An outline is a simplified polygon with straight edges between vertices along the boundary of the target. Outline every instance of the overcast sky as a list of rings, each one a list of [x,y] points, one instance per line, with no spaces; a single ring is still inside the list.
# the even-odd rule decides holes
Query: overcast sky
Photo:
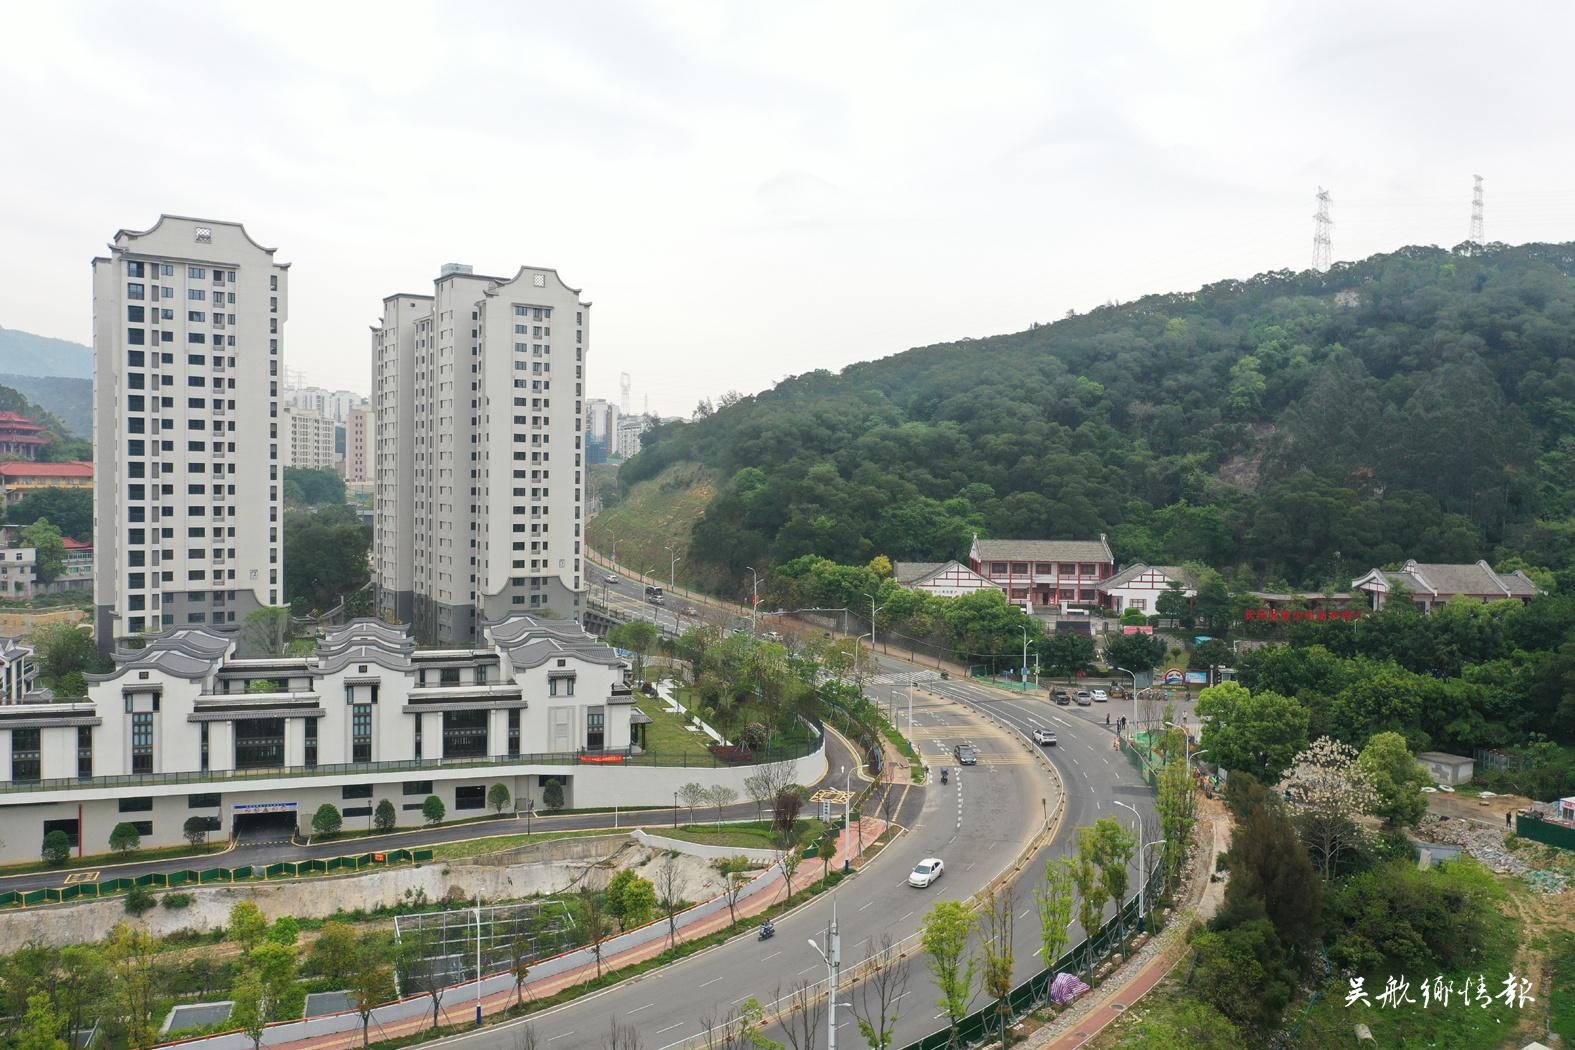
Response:
[[[1012,331],[1101,303],[1310,263],[1316,188],[1334,194],[1334,257],[1347,260],[1411,243],[1459,244],[1468,232],[1472,174],[1486,177],[1488,237],[1499,241],[1575,240],[1568,50],[1575,19],[1567,3],[1084,4],[396,3],[23,4],[0,1],[6,31],[0,86],[0,325],[88,343],[91,339],[89,262],[119,228],[147,229],[162,212],[238,221],[293,266],[286,364],[323,385],[369,391],[368,331],[386,294],[426,291],[444,261],[510,275],[522,264],[551,266],[595,304],[587,394],[617,398],[620,372],[632,375],[633,408],[688,415],[700,398],[945,340]]]

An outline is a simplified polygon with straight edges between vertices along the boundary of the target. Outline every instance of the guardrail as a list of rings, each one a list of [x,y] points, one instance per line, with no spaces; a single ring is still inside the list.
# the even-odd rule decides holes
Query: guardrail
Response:
[[[434,853],[432,849],[400,849],[333,858],[230,868],[218,867],[201,870],[185,869],[172,872],[154,872],[131,878],[117,878],[95,882],[74,883],[63,887],[0,893],[0,907],[15,906],[25,907],[104,897],[139,887],[173,888],[184,886],[322,875],[340,872],[356,872],[403,863],[420,863],[432,861]]]

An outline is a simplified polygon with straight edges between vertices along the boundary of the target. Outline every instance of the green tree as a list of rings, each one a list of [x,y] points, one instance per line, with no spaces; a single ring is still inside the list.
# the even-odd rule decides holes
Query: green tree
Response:
[[[1041,928],[1042,947],[1041,954],[1046,968],[1055,967],[1068,941],[1068,929],[1073,907],[1073,866],[1067,858],[1046,859],[1043,882],[1035,889],[1034,897]]]
[[[1357,761],[1367,772],[1368,781],[1378,797],[1378,804],[1374,812],[1384,820],[1386,826],[1393,829],[1415,825],[1427,811],[1427,798],[1421,789],[1431,784],[1432,778],[1426,768],[1417,762],[1404,737],[1397,733],[1387,732],[1372,736]]]
[[[198,848],[207,843],[210,826],[210,818],[197,815],[187,817],[182,826],[183,835],[193,849]]]
[[[230,994],[233,1004],[229,1021],[254,1042],[254,1050],[260,1050],[260,1043],[270,1019],[271,1004],[265,984],[260,974],[253,968],[244,971],[231,988]]]
[[[423,802],[421,812],[428,825],[436,825],[442,823],[446,814],[446,807],[440,798],[436,795],[429,795]]]
[[[633,929],[650,921],[657,904],[657,896],[654,884],[640,876],[631,869],[622,869],[611,880],[605,892],[605,906],[608,913],[619,921],[624,929]]]
[[[113,927],[105,940],[105,956],[112,969],[112,979],[109,984],[115,999],[127,1044],[139,1048],[151,1046],[157,1038],[151,1024],[153,1015],[163,991],[160,970],[155,964],[156,945],[146,926],[140,923],[120,922]]]
[[[1167,645],[1163,639],[1151,634],[1109,635],[1105,645],[1105,660],[1111,668],[1118,667],[1141,674],[1145,673],[1160,665],[1168,655]]]
[[[1077,907],[1080,925],[1084,932],[1087,951],[1085,962],[1085,973],[1091,979],[1094,962],[1093,953],[1094,939],[1101,927],[1104,908],[1109,899],[1108,890],[1099,873],[1099,839],[1093,827],[1079,827],[1077,831],[1078,850],[1071,861],[1071,876],[1077,892]]]
[[[940,991],[939,1007],[954,1029],[968,1013],[974,994],[973,983],[980,964],[979,955],[969,953],[970,940],[975,928],[974,919],[965,903],[958,901],[938,901],[925,915],[921,932],[921,942],[927,956],[933,982]]]
[[[1212,638],[1195,646],[1190,657],[1190,666],[1195,670],[1202,670],[1222,666],[1229,667],[1234,665],[1235,655],[1227,643],[1217,638]]]
[[[135,886],[128,891],[123,899],[123,904],[125,912],[135,917],[139,917],[156,906],[158,902],[151,890],[144,886]]]
[[[1296,974],[1286,963],[1283,949],[1271,923],[1261,916],[1224,931],[1203,933],[1194,940],[1195,963],[1191,982],[1203,1000],[1237,1025],[1262,1033],[1273,1030],[1296,987]]]
[[[1196,712],[1203,722],[1202,743],[1214,763],[1234,772],[1246,772],[1267,784],[1277,783],[1298,753],[1307,746],[1309,714],[1299,702],[1271,692],[1250,693],[1237,682],[1225,682],[1201,691]]]
[[[110,849],[120,853],[124,859],[140,848],[141,842],[140,835],[134,825],[129,822],[120,822],[112,829],[108,842]]]
[[[330,921],[325,924],[311,947],[309,958],[310,968],[337,986],[348,983],[359,962],[362,945],[355,930],[346,922]]]
[[[344,480],[336,471],[287,467],[283,471],[285,483],[294,482],[300,489],[302,502],[310,505],[333,504],[344,504],[346,488]]]
[[[286,515],[283,532],[285,555],[283,579],[286,600],[306,599],[310,606],[326,609],[336,605],[339,599],[362,588],[369,580],[372,527],[361,523],[351,508],[334,506],[314,514],[294,512]]]
[[[65,831],[56,830],[50,832],[44,836],[41,854],[43,862],[52,866],[64,865],[69,859],[70,855],[69,838]]]
[[[363,1046],[369,1046],[369,1018],[376,1007],[395,998],[397,994],[392,967],[380,945],[373,945],[363,938],[363,943],[356,955],[355,964],[349,972],[347,987],[351,1000],[362,1021]]]
[[[501,816],[505,810],[509,808],[512,802],[512,796],[508,786],[500,782],[492,785],[487,794],[487,803],[497,816]]]
[[[66,1021],[57,1011],[49,994],[41,990],[29,995],[27,1002],[27,1010],[16,1044],[17,1050],[66,1050],[67,1044],[62,1035]]]
[[[627,650],[635,654],[635,679],[643,682],[645,661],[648,655],[654,650],[660,634],[655,625],[643,620],[633,620],[616,626],[608,633],[607,640],[610,645]]]
[[[5,519],[12,525],[29,525],[41,519],[46,519],[58,526],[62,533],[82,542],[93,542],[93,516],[92,489],[84,487],[55,486],[34,490],[17,503],[6,509]]]
[[[397,823],[397,813],[392,802],[386,798],[379,801],[373,816],[373,823],[376,830],[386,832],[393,830]]]
[[[1181,728],[1171,726],[1164,737],[1164,762],[1158,778],[1156,806],[1160,819],[1161,836],[1165,840],[1163,848],[1167,891],[1179,880],[1196,820],[1196,795],[1191,777],[1188,753],[1189,739]]]
[[[61,676],[56,680],[55,691],[56,696],[60,698],[86,698],[88,685],[85,676],[81,671],[71,671]]]
[[[1056,676],[1071,677],[1092,667],[1096,654],[1095,643],[1091,637],[1068,631],[1050,635],[1041,648],[1041,656],[1049,673]]]
[[[48,518],[41,517],[20,530],[18,536],[19,546],[36,548],[36,573],[39,583],[50,583],[57,579],[65,569],[64,559],[65,551],[62,531],[50,523]]]
[[[229,937],[239,945],[244,955],[250,955],[265,939],[269,926],[266,916],[255,902],[250,900],[242,900],[233,904],[229,913],[226,926]]]
[[[293,916],[285,915],[276,920],[267,934],[267,941],[292,947],[298,943],[300,926],[297,920]]]
[[[1239,794],[1237,821],[1227,859],[1230,875],[1225,892],[1225,902],[1212,928],[1225,929],[1245,919],[1260,916],[1269,919],[1281,944],[1296,951],[1311,951],[1322,931],[1323,882],[1293,827],[1282,799],[1258,785]]]
[[[99,656],[90,633],[85,629],[64,621],[56,621],[37,625],[27,635],[27,642],[35,648],[40,674],[46,681],[57,682],[72,672],[97,672],[104,669],[104,662]]]
[[[1155,602],[1155,612],[1160,616],[1171,620],[1173,625],[1177,625],[1191,613],[1191,604],[1184,592],[1184,584],[1173,581],[1167,585],[1167,589],[1158,595]]]
[[[246,616],[239,633],[243,649],[247,654],[265,656],[283,656],[288,635],[290,614],[287,609],[280,607],[265,607],[253,611]]]
[[[1115,901],[1119,909],[1124,901],[1129,882],[1128,866],[1138,847],[1137,834],[1114,817],[1101,817],[1096,820],[1093,830],[1095,858],[1100,870],[1099,877],[1106,899]]]
[[[547,781],[543,788],[543,804],[549,810],[555,812],[562,809],[565,804],[564,790],[562,785],[557,779],[553,778]]]
[[[337,834],[341,829],[343,824],[343,818],[338,808],[331,803],[325,802],[318,807],[312,818],[311,825],[315,834],[325,837],[330,838]]]

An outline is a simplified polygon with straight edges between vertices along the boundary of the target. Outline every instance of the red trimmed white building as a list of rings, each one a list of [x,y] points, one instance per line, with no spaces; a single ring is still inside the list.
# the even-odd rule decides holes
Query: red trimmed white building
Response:
[[[1004,591],[1010,603],[1025,606],[1031,610],[1052,605],[1095,605],[1100,602],[1098,584],[1114,575],[1114,559],[1105,537],[1102,533],[1098,541],[973,539],[967,567]]]
[[[923,590],[941,597],[954,597],[988,589],[1001,590],[996,584],[955,560],[941,563],[898,562],[893,565],[895,583],[909,590]]]
[[[1526,602],[1544,592],[1520,570],[1507,574],[1498,573],[1485,561],[1469,564],[1424,564],[1413,560],[1407,561],[1399,572],[1391,572],[1375,569],[1352,583],[1352,589],[1365,595],[1372,610],[1382,610],[1387,601],[1396,596],[1408,596],[1422,613],[1430,613],[1448,603],[1451,598],[1461,595],[1483,602],[1516,599]]]
[[[1133,608],[1147,615],[1157,615],[1157,597],[1171,589],[1171,583],[1181,584],[1181,594],[1190,601],[1196,594],[1195,582],[1189,573],[1177,566],[1154,566],[1138,563],[1103,581],[1097,587],[1101,606],[1118,613]]]

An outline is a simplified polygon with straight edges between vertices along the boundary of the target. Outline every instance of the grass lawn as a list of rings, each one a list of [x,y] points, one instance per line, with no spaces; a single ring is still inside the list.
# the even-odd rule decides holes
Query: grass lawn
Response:
[[[706,746],[712,739],[703,733],[690,731],[684,728],[687,723],[687,716],[668,713],[661,699],[652,697],[639,700],[636,706],[654,720],[646,729],[646,751],[666,755],[692,754],[699,755],[709,755]]]
[[[464,858],[511,849],[537,842],[570,837],[585,837],[629,834],[626,829],[589,829],[584,830],[544,832],[498,836],[438,844],[434,846],[434,862]]]
[[[726,847],[776,849],[780,848],[768,820],[748,823],[716,825],[692,824],[676,829],[651,829],[651,833],[701,844]],[[815,841],[825,833],[826,827],[819,819],[800,819],[795,826],[794,845],[801,846]]]

